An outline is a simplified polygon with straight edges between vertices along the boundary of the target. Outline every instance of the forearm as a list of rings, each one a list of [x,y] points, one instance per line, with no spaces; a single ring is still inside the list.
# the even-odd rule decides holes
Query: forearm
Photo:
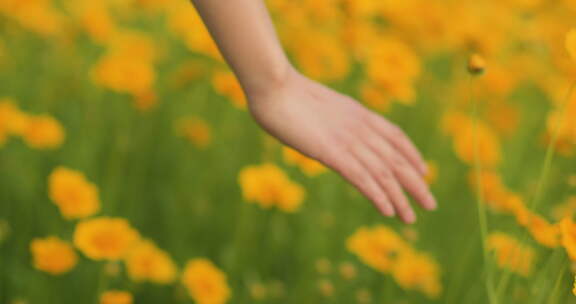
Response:
[[[257,94],[283,81],[292,70],[291,66],[280,44],[265,4],[262,0],[192,0],[193,3],[218,46],[223,56],[238,78],[242,86],[247,93]]]

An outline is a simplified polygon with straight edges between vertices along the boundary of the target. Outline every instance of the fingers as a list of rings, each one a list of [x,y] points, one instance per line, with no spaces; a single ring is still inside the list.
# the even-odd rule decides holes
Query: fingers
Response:
[[[428,174],[427,166],[420,153],[416,147],[400,128],[393,124],[383,119],[375,113],[369,112],[369,125],[381,136],[386,140],[412,164],[420,175],[424,176]]]
[[[390,202],[388,196],[373,178],[367,170],[361,165],[359,161],[352,157],[343,157],[348,154],[343,153],[334,160],[333,168],[360,191],[365,197],[372,201],[375,206],[383,215],[391,217],[395,215],[395,211]]]
[[[393,160],[390,161],[393,171],[396,177],[401,184],[422,207],[428,210],[432,210],[436,209],[437,205],[436,201],[431,193],[427,184],[420,174],[418,174],[408,162],[399,155],[392,156]]]
[[[392,203],[401,220],[407,223],[414,223],[416,220],[416,216],[394,174],[390,169],[385,161],[365,145],[359,145],[352,149],[353,155],[361,162],[363,166],[371,175],[373,179],[377,181],[380,188],[385,192]]]
[[[411,195],[421,206],[428,210],[432,210],[436,208],[436,202],[425,181],[422,175],[419,174],[411,163],[400,153],[385,141],[379,139],[377,135],[372,132],[367,131],[365,136],[363,137],[367,146],[371,148],[373,152],[379,156],[381,161],[385,162],[392,172],[398,181]]]

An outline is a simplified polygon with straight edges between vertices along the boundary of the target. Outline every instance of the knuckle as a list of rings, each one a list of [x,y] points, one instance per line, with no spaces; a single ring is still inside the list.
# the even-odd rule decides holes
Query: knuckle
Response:
[[[408,162],[402,157],[397,155],[391,158],[391,165],[398,170],[403,170],[408,168],[409,166]]]

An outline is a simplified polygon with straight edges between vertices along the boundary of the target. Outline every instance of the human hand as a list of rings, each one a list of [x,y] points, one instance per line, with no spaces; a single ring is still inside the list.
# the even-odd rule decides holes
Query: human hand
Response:
[[[257,92],[247,92],[250,111],[259,124],[272,135],[284,143],[317,160],[336,171],[368,198],[382,214],[390,217],[397,214],[406,224],[415,222],[416,216],[403,190],[404,188],[424,209],[431,210],[436,209],[436,203],[424,179],[427,169],[421,155],[401,129],[384,118],[369,110],[353,99],[309,79],[291,69],[282,81],[272,84],[268,89]]]

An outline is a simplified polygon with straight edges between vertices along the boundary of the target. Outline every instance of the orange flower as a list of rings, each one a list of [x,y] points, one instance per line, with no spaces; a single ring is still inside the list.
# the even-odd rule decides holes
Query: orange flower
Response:
[[[74,243],[77,248],[89,258],[96,260],[118,260],[125,257],[137,242],[139,238],[138,232],[131,226],[127,220],[121,218],[101,217],[84,220],[77,224],[74,234]]]
[[[142,240],[130,251],[125,260],[129,277],[135,281],[149,281],[160,284],[165,284],[170,283],[174,280],[176,273],[176,267],[174,263],[166,252],[160,249],[152,242],[148,240]]]
[[[356,255],[366,264],[381,272],[389,272],[396,261],[399,254],[409,248],[407,244],[401,237],[388,227],[382,226],[377,226],[373,228],[360,228],[351,236],[347,239],[346,243],[347,249]]]
[[[570,217],[565,217],[560,223],[561,239],[561,243],[571,260],[576,260],[576,225]]]
[[[534,250],[530,247],[521,243],[517,240],[510,236],[500,232],[494,232],[489,235],[486,241],[489,250],[494,250],[499,267],[506,269],[525,277],[529,276],[531,274],[533,266],[535,262],[535,255]]]
[[[14,100],[7,98],[0,98],[0,130],[4,130],[7,134],[12,135],[21,135],[25,129],[27,124],[27,115],[20,110],[15,104]]]
[[[58,207],[62,215],[67,219],[75,219],[82,218],[93,215],[99,211],[100,207],[100,202],[98,196],[98,190],[95,185],[86,180],[85,176],[80,172],[62,167],[56,167],[49,177],[49,195],[51,199]]]
[[[557,248],[560,244],[560,237],[561,233],[560,229],[557,224],[552,224],[542,217],[536,214],[532,213],[528,213],[527,220],[525,225],[535,240],[542,245],[551,248]]]
[[[436,261],[426,254],[414,252],[409,250],[400,254],[398,260],[393,266],[392,274],[397,283],[403,288],[407,289],[420,291],[430,298],[437,298],[442,291],[442,288],[440,280],[440,270]]]
[[[205,121],[200,118],[196,117],[188,117],[180,120],[177,125],[177,131],[192,143],[199,148],[206,148],[210,144],[211,138],[211,130],[209,125]]]
[[[565,44],[569,54],[574,61],[576,61],[576,28],[574,28],[569,31],[566,37],[566,41]]]
[[[231,296],[231,292],[226,280],[226,275],[211,262],[206,259],[199,258],[190,260],[186,265],[182,277],[182,282],[189,294],[196,303],[201,304],[222,304],[227,302]]]
[[[27,120],[26,126],[23,132],[23,139],[30,147],[40,149],[54,149],[60,147],[65,137],[64,129],[63,128],[58,121],[51,117],[46,115],[42,115],[38,116],[30,116]]]
[[[154,69],[151,63],[130,54],[120,54],[112,53],[103,57],[94,67],[92,71],[93,80],[97,84],[103,87],[117,92],[130,94],[134,96],[140,96],[151,91],[156,77]]]
[[[304,199],[305,193],[303,188],[299,185],[291,181],[282,170],[273,164],[268,163],[258,166],[250,166],[243,169],[239,175],[239,181],[245,201],[256,203],[265,208],[269,208],[275,205],[280,209],[286,212],[296,212]]]
[[[56,237],[53,236],[41,239],[39,238],[31,241],[30,248],[32,254],[34,267],[39,270],[44,271],[53,275],[59,275],[70,271],[77,263],[77,255],[71,246],[66,242]]]
[[[129,292],[116,290],[111,290],[104,292],[100,297],[100,304],[132,304],[133,302],[133,297]]]
[[[283,149],[283,156],[285,161],[290,164],[297,165],[306,175],[311,176],[315,176],[327,171],[326,167],[319,162],[302,154],[295,150],[291,148],[285,146]]]
[[[500,144],[498,138],[492,129],[487,125],[480,121],[477,121],[476,124],[472,123],[462,126],[460,130],[455,134],[454,141],[454,149],[461,160],[470,165],[474,164],[476,159],[476,148],[477,150],[477,156],[481,165],[491,168],[495,167],[500,163],[501,157]]]
[[[232,72],[218,72],[213,75],[212,82],[214,89],[220,94],[228,98],[232,101],[233,105],[241,109],[246,109],[246,100],[241,86]]]
[[[469,58],[468,63],[468,72],[474,75],[482,74],[484,71],[486,67],[486,63],[484,59],[484,58],[477,54],[474,54]]]

